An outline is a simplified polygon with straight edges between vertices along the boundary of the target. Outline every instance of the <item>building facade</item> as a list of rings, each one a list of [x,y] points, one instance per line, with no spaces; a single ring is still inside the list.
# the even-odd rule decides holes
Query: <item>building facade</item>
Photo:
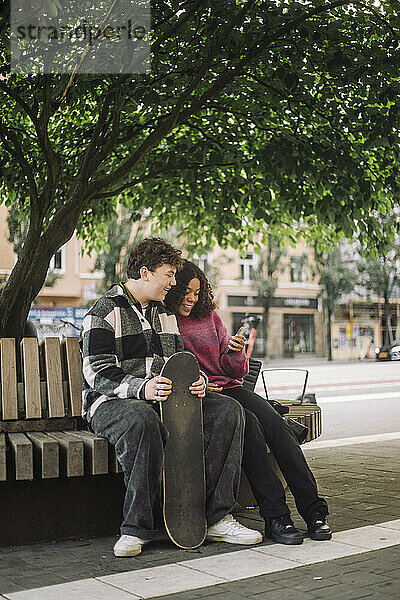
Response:
[[[276,271],[277,285],[275,292],[269,303],[267,326],[265,315],[265,299],[258,292],[259,255],[249,250],[244,257],[236,250],[230,248],[223,250],[217,246],[209,253],[195,255],[194,260],[207,274],[212,284],[218,304],[218,311],[230,334],[236,333],[245,317],[255,317],[259,322],[253,352],[253,356],[275,358],[326,355],[326,329],[321,298],[322,292],[316,271],[313,251],[301,242],[294,248],[288,247],[282,256]],[[53,256],[50,267],[54,285],[43,287],[32,306],[29,317],[37,325],[40,337],[47,335],[77,335],[88,305],[98,297],[98,284],[103,277],[103,272],[94,270],[95,259],[82,252],[82,243],[75,235]],[[375,348],[380,346],[383,323],[383,301],[378,299],[368,301],[355,297],[346,300],[333,314],[331,327],[332,359],[358,359],[375,357]],[[8,240],[7,208],[0,204],[0,277],[4,280],[10,273],[16,260],[12,245]],[[400,300],[391,300],[393,337],[400,337]]]
[[[210,254],[195,257],[197,263],[209,273],[218,302],[218,310],[230,333],[236,332],[245,317],[252,316],[261,319],[257,329],[257,335],[253,352],[254,356],[274,358],[305,355],[324,356],[324,336],[322,306],[319,298],[321,290],[315,273],[313,251],[300,242],[296,248],[288,248],[281,260],[277,275],[277,287],[268,312],[268,331],[265,335],[265,299],[259,296],[257,289],[257,270],[259,258],[255,252],[249,251],[244,257],[237,250],[229,249],[223,251],[217,247]]]

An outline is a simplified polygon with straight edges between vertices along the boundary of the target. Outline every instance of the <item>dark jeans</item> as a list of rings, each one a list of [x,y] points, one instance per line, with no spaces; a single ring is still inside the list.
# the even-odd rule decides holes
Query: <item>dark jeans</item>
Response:
[[[327,501],[318,496],[317,484],[296,438],[284,420],[270,405],[267,401],[257,394],[243,387],[237,387],[224,389],[224,394],[238,401],[246,410],[246,423],[243,462],[243,467],[260,508],[260,514],[265,518],[284,515],[290,512],[286,502],[284,489],[281,482],[274,472],[269,454],[266,448],[267,444],[274,456],[283,474],[294,497],[297,508],[300,514],[306,521],[314,510],[321,509],[328,515]]]
[[[116,453],[124,474],[126,490],[123,508],[123,522],[121,526],[121,534],[133,535],[145,539],[150,539],[158,534],[161,478],[164,447],[167,442],[169,434],[160,419],[156,406],[143,400],[131,399],[107,400],[97,408],[91,420],[91,428],[97,435],[107,438],[115,447]],[[243,447],[244,419],[244,412],[240,405],[232,399],[220,394],[208,393],[203,400],[204,441],[206,478],[206,505],[208,526],[215,524],[235,508],[240,479],[241,459]]]

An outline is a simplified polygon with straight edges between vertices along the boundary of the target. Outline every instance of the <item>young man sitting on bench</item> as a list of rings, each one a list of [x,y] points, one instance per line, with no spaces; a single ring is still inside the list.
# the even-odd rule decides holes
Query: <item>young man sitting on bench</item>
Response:
[[[159,238],[146,238],[131,251],[128,264],[128,279],[126,283],[115,285],[93,305],[84,319],[82,339],[84,385],[83,400],[83,414],[94,433],[109,440],[113,444],[124,474],[126,488],[120,537],[114,547],[115,556],[134,556],[140,554],[142,546],[159,534],[160,488],[164,445],[168,442],[168,433],[160,420],[158,402],[168,400],[172,385],[170,380],[159,375],[167,358],[184,349],[174,316],[167,311],[163,304],[166,294],[175,283],[175,272],[182,267],[181,253]],[[244,417],[243,409],[236,401],[220,394],[205,393],[205,379],[201,377],[188,389],[196,396],[203,397],[206,478],[207,539],[237,544],[255,544],[262,541],[261,533],[244,527],[232,517],[231,512],[235,506],[240,479]]]

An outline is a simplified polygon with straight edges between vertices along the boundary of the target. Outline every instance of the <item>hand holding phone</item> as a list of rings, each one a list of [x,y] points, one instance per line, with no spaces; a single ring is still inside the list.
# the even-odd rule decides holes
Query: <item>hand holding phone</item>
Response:
[[[239,341],[234,339],[236,336],[240,336],[244,337],[247,329],[246,326],[242,325],[230,340],[228,346],[223,353],[224,354],[233,353],[231,352],[240,351],[243,347],[245,342],[242,340]],[[237,346],[235,347],[230,347],[232,343]]]

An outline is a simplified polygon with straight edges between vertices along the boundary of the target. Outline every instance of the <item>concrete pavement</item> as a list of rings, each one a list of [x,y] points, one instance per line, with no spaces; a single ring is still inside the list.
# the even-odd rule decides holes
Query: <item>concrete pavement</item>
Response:
[[[267,540],[254,547],[239,547],[221,543],[207,543],[193,551],[180,550],[167,540],[160,540],[146,546],[141,557],[118,559],[111,554],[116,537],[87,540],[73,540],[0,549],[0,594],[3,599],[14,600],[131,600],[137,598],[157,598],[183,600],[202,597],[218,600],[238,600],[242,598],[261,600],[344,599],[367,598],[393,600],[400,598],[400,433],[389,438],[364,438],[363,443],[349,438],[343,441],[315,442],[305,447],[306,456],[317,478],[321,494],[328,499],[330,510],[329,522],[335,533],[332,542],[313,542],[307,538],[301,546],[287,547]],[[263,524],[256,510],[241,514],[240,519],[245,524],[262,530]],[[297,514],[292,499],[288,498],[297,527],[304,529],[304,524]]]

